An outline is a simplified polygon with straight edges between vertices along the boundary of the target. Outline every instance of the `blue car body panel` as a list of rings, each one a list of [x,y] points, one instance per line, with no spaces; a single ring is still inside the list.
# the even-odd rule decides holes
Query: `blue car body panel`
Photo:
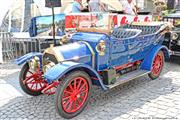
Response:
[[[154,34],[149,34],[151,35],[141,35],[134,38],[124,39],[120,40],[116,39],[111,39],[110,56],[110,68],[114,68],[114,67],[122,65],[127,63],[134,62],[139,60],[143,60],[149,52],[151,49],[160,44],[162,44],[164,36],[162,36]]]
[[[107,40],[107,35],[106,34],[94,33],[90,33],[86,32],[86,33],[79,32],[75,34],[74,34],[71,39],[72,42],[81,41],[87,41],[88,43],[92,43],[96,44],[101,40]]]
[[[85,64],[78,63],[69,61],[61,63],[60,63],[49,69],[44,75],[45,80],[49,83],[53,83],[52,82],[59,79],[66,74],[75,69],[78,70],[82,69],[82,68],[87,70],[89,70],[85,72],[88,72],[91,76],[89,77],[94,77],[98,78],[98,82],[100,86],[101,84],[101,87],[105,90],[107,89],[104,85],[101,78],[95,70],[89,66]]]
[[[70,43],[66,45],[55,47],[51,49],[54,49],[56,55],[62,56],[62,60],[60,61],[68,61],[70,60],[82,63],[87,64],[91,66],[92,66],[91,57],[92,56],[90,51],[87,45],[83,43],[77,42],[75,43]]]
[[[37,52],[34,52],[26,54],[25,55],[19,58],[15,59],[14,63],[18,65],[21,65],[31,59],[36,56],[40,58],[41,59],[42,59],[42,55],[44,54]]]
[[[95,60],[94,62],[96,63],[95,68],[97,71],[101,71],[105,69],[108,69],[109,67],[110,47],[110,40],[109,36],[105,34],[95,33],[87,33],[89,32],[85,33],[80,32],[75,34],[74,34],[71,39],[71,42],[76,42],[83,41],[88,43],[92,48],[95,54]],[[100,56],[96,50],[96,47],[100,40],[104,40],[106,43],[106,52],[105,50],[106,55],[104,56]]]
[[[146,56],[143,61],[141,67],[141,69],[151,71],[153,63],[153,61],[157,53],[161,50],[162,50],[165,56],[165,58],[170,58],[170,53],[169,55],[168,48],[166,46],[158,45],[156,46],[152,49],[150,51],[147,55],[146,53]]]

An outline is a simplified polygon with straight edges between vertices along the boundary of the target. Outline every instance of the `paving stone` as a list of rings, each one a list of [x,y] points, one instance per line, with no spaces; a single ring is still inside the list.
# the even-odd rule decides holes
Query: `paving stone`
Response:
[[[167,102],[160,100],[159,99],[156,103],[160,105],[165,105]]]
[[[4,118],[6,119],[2,119],[5,120],[10,120],[10,118]]]
[[[159,109],[155,107],[151,107],[147,110],[150,111],[155,112]]]
[[[158,109],[157,111],[158,115],[161,114],[159,115],[164,115],[167,111],[162,109]]]
[[[154,116],[159,113],[156,112],[154,111],[148,111],[147,115],[150,116]]]
[[[141,114],[147,114],[148,112],[148,110],[146,109],[140,109],[139,112]]]
[[[171,103],[167,103],[163,105],[169,108],[176,106],[175,105],[175,103],[173,102],[169,102]],[[178,103],[179,103],[179,102],[178,101]],[[160,106],[161,106],[161,105],[160,104]]]
[[[180,108],[170,108],[167,110],[173,113],[178,113],[180,110]]]
[[[140,108],[144,109],[148,109],[149,108],[148,104],[144,105]]]
[[[164,105],[158,105],[156,108],[160,109],[165,110],[169,109],[169,107]]]
[[[177,113],[174,113],[170,111],[169,110],[166,114],[166,116],[172,117],[176,117],[177,115]]]
[[[0,115],[1,117],[4,113],[3,114],[0,110]]]
[[[0,116],[1,119],[4,119],[8,117],[7,115],[4,115]]]
[[[17,118],[14,120],[23,120],[23,118]],[[34,119],[33,118],[33,120],[34,120]]]
[[[127,119],[131,116],[129,114],[124,114],[119,117],[121,118]]]

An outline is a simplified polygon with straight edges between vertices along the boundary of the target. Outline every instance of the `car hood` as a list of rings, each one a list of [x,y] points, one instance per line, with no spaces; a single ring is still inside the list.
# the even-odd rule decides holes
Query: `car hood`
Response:
[[[45,50],[44,54],[49,54],[55,56],[55,58],[56,58],[58,62],[69,61],[73,61],[86,63],[90,62],[91,58],[91,53],[89,49],[86,44],[78,42],[74,43],[71,43],[66,45],[54,47],[51,47]]]

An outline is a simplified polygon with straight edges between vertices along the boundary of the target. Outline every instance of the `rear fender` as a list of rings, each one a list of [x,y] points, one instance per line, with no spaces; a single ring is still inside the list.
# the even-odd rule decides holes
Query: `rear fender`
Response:
[[[105,85],[104,85],[102,80],[96,71],[89,66],[84,64],[68,61],[66,62],[60,63],[54,66],[47,71],[44,75],[45,80],[49,83],[51,83],[61,78],[67,74],[75,70],[82,70],[86,72],[88,74],[89,74],[90,77],[94,77],[98,79],[91,82],[95,83],[96,83],[96,84],[101,86],[103,90],[107,90],[107,86],[106,88]]]
[[[152,49],[147,55],[143,61],[141,65],[141,69],[151,71],[153,63],[153,61],[157,53],[161,50],[163,51],[165,58],[165,59],[169,59],[170,57],[170,55],[167,47],[166,46],[158,45]]]
[[[33,52],[31,53],[25,54],[25,55],[20,57],[20,58],[15,59],[14,63],[18,65],[22,65],[23,64],[31,59],[36,56],[37,57],[39,57],[40,61],[40,63],[42,63],[42,53],[37,52]],[[43,64],[41,64],[41,65],[42,65]]]

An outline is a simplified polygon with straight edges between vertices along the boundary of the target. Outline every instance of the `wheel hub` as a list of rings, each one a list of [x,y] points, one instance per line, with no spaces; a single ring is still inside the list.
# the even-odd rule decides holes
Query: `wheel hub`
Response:
[[[72,101],[76,101],[79,97],[80,99],[80,95],[79,92],[75,92],[73,93],[72,93],[71,97]]]

